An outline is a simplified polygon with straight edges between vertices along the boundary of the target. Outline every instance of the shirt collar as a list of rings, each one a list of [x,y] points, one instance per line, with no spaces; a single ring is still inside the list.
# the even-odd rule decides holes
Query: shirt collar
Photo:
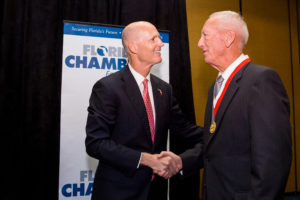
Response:
[[[249,58],[249,56],[248,55],[244,55],[243,52],[231,65],[230,64],[228,68],[227,66],[227,68],[222,74],[220,71],[218,75],[223,75],[221,76],[225,79],[223,80],[227,80],[232,73],[241,62],[247,58]]]
[[[141,85],[145,78],[145,77],[140,74],[134,70],[134,69],[130,64],[129,62],[128,65],[128,66],[137,83],[139,85]],[[146,78],[148,81],[149,83],[150,81],[150,72],[146,77]]]

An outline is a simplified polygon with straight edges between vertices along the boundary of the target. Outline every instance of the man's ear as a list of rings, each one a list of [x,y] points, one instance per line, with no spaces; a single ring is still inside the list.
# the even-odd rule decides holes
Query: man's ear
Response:
[[[226,31],[225,34],[225,44],[227,48],[231,46],[236,38],[236,33],[234,31],[230,30],[228,31]]]
[[[135,42],[131,41],[129,43],[128,41],[128,46],[127,46],[130,53],[135,54],[137,53],[137,46]]]

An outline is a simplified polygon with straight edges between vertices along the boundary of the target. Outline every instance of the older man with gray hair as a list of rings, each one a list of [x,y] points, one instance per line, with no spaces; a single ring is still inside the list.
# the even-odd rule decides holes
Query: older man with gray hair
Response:
[[[259,200],[269,200],[282,199],[291,164],[291,133],[289,100],[285,89],[278,74],[270,68],[252,63],[248,56],[243,54],[243,47],[247,42],[249,33],[245,22],[239,14],[231,11],[214,12],[204,24],[198,46],[202,49],[205,62],[218,70],[218,77],[215,82],[210,88],[207,102],[205,118],[204,149],[204,165],[203,190],[204,200],[224,200],[228,199]]]
[[[198,159],[190,160],[182,159],[183,167],[183,175],[187,176],[194,170],[198,170],[202,162],[204,163],[203,188],[203,200],[274,200],[282,199],[290,169],[291,161],[291,133],[289,100],[285,89],[277,73],[270,68],[252,63],[247,55],[243,54],[243,47],[247,42],[249,33],[245,21],[238,13],[230,11],[222,11],[211,14],[204,24],[198,46],[202,49],[205,61],[218,71],[218,77],[209,90],[206,108],[203,139],[204,149],[192,149],[195,153],[190,155],[199,154]]]

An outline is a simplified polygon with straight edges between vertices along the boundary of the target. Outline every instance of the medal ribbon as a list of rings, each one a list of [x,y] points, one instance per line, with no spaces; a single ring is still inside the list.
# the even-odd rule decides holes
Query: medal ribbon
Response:
[[[234,76],[243,66],[251,61],[250,58],[246,58],[245,60],[240,63],[232,73],[226,82],[223,90],[216,104],[214,109],[213,110],[213,119],[216,114],[223,97],[226,92],[227,89],[231,81]]]

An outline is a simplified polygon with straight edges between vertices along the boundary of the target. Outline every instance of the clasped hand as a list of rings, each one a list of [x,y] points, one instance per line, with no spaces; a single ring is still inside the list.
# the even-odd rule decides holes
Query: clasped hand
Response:
[[[182,168],[182,162],[181,158],[177,155],[171,152],[167,151],[163,151],[159,154],[154,154],[153,156],[154,160],[151,167],[152,168],[154,173],[167,179],[177,174]]]

